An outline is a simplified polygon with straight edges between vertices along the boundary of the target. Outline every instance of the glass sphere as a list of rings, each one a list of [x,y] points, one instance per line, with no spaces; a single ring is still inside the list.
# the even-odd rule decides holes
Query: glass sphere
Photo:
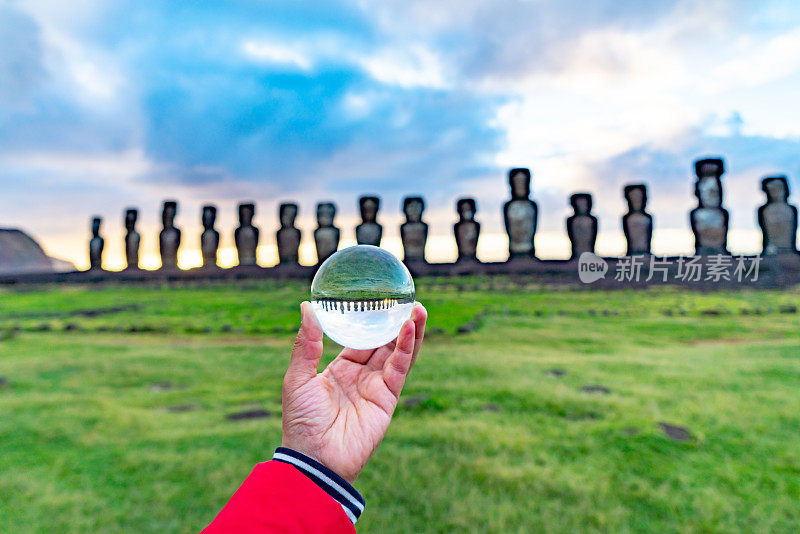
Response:
[[[355,349],[371,349],[379,347],[395,339],[405,321],[410,318],[414,306],[415,292],[413,279],[405,265],[389,252],[381,248],[369,245],[358,245],[343,249],[330,256],[320,267],[313,280],[311,288],[311,302],[313,311],[325,334],[338,344]]]

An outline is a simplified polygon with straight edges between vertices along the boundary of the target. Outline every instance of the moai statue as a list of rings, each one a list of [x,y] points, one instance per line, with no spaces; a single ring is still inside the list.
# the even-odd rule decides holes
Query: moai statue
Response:
[[[594,252],[598,228],[598,223],[597,218],[591,215],[592,201],[591,193],[577,193],[570,196],[570,203],[575,213],[567,219],[567,230],[572,249],[571,259],[576,259],[584,252]]]
[[[203,262],[202,267],[216,267],[218,259],[218,251],[220,238],[220,234],[215,228],[215,224],[217,213],[217,208],[212,205],[207,205],[202,207],[202,224],[204,229],[201,235],[201,250]]]
[[[422,197],[406,197],[403,202],[403,211],[406,217],[406,221],[402,224],[400,229],[402,242],[404,251],[404,261],[409,262],[425,262],[425,247],[428,235],[428,224],[422,221],[422,214],[424,210],[424,201]]]
[[[762,179],[762,190],[767,194],[767,202],[758,209],[758,220],[763,236],[763,255],[772,255],[796,253],[796,237],[798,226],[798,209],[787,202],[789,194],[788,182],[785,176],[773,176]]]
[[[99,235],[102,219],[99,217],[93,217],[91,227],[92,236],[89,243],[89,248],[90,270],[102,270],[102,257],[104,246],[104,239]]]
[[[177,269],[178,250],[181,242],[181,232],[174,224],[175,217],[177,212],[177,202],[173,201],[165,201],[163,205],[162,216],[163,229],[161,231],[159,237],[159,247],[162,264],[162,269]]]
[[[259,229],[252,224],[255,211],[255,207],[254,203],[242,203],[238,205],[239,225],[235,230],[234,235],[238,258],[238,262],[240,266],[250,266],[257,265],[257,257],[256,253],[259,240]]]
[[[138,211],[135,209],[126,209],[124,222],[126,230],[125,241],[125,252],[127,265],[125,269],[133,270],[139,268],[139,253],[141,236],[135,228],[138,217]]]
[[[653,226],[652,216],[645,211],[647,200],[647,193],[645,184],[633,184],[624,186],[624,194],[628,207],[628,211],[622,218],[623,231],[627,242],[627,256],[640,255],[649,255],[651,251],[651,241]]]
[[[454,231],[458,252],[458,261],[477,261],[477,247],[480,230],[480,225],[474,218],[476,211],[476,204],[474,198],[462,198],[457,201],[456,205],[459,216],[459,220],[454,226]]]
[[[279,217],[281,226],[277,233],[277,241],[279,260],[279,264],[299,264],[299,247],[301,239],[301,233],[299,229],[295,227],[295,222],[298,212],[298,205],[295,203],[282,203],[279,209]]]
[[[538,209],[536,203],[530,199],[530,186],[531,174],[528,168],[514,168],[509,173],[509,181],[511,189],[512,199],[504,204],[504,218],[505,226],[509,239],[509,259],[528,257],[534,257],[534,239],[537,226]]]
[[[340,230],[334,226],[334,220],[336,212],[336,206],[331,202],[317,203],[317,217],[318,227],[314,232],[314,237],[319,265],[323,262],[338,249],[340,237]]]
[[[364,196],[359,199],[359,205],[362,219],[362,223],[356,227],[356,239],[358,244],[365,244],[369,245],[380,246],[382,234],[382,226],[376,222],[377,214],[379,209],[380,201],[378,197],[370,196]]]
[[[727,237],[729,217],[728,211],[721,207],[722,203],[722,188],[720,178],[724,171],[723,161],[719,159],[704,159],[696,161],[695,166],[697,178],[695,186],[695,194],[699,202],[699,206],[691,211],[690,216],[691,227],[695,237],[696,255],[702,255],[729,254],[727,247]]]

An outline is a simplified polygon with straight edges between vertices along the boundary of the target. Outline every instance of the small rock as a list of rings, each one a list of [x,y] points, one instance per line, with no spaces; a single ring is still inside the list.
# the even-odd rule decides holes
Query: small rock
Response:
[[[67,323],[64,327],[64,331],[74,331],[79,330],[79,326],[75,323]]]
[[[485,411],[490,412],[498,412],[500,411],[500,407],[498,405],[494,404],[485,404],[482,409]]]
[[[722,314],[721,310],[715,309],[707,309],[700,311],[701,315],[708,316],[718,316],[722,315]]]
[[[255,419],[266,418],[270,417],[272,413],[266,410],[262,409],[255,409],[234,413],[226,415],[226,419],[232,421],[246,420]]]
[[[181,405],[169,406],[165,408],[167,412],[177,413],[181,413],[185,412],[192,411],[198,408],[198,406],[194,404],[189,404],[185,405]]]
[[[466,323],[462,325],[457,328],[457,333],[461,334],[465,334],[470,333],[476,330],[478,326],[477,322],[473,320]]]
[[[664,422],[659,422],[658,425],[665,435],[675,441],[679,442],[683,442],[691,440],[692,438],[690,431],[686,428],[669,424]]]
[[[798,312],[798,307],[794,305],[784,305],[779,308],[779,312],[783,314],[794,314]]]
[[[586,385],[581,388],[581,392],[591,393],[608,394],[611,392],[609,388],[599,385]]]
[[[430,398],[430,395],[425,395],[419,394],[421,395],[413,395],[405,398],[403,402],[403,406],[407,408],[413,408],[418,406],[422,403]]]
[[[566,371],[562,369],[556,368],[552,369],[549,369],[546,373],[547,375],[556,377],[560,377],[566,375]]]

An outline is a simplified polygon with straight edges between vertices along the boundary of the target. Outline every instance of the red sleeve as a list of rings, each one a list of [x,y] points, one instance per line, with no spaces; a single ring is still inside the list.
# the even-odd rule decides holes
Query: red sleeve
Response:
[[[211,524],[204,530],[203,534],[233,533],[237,534],[298,533],[355,534],[355,527],[341,505],[323,489],[294,466],[280,461],[273,460],[258,464]]]

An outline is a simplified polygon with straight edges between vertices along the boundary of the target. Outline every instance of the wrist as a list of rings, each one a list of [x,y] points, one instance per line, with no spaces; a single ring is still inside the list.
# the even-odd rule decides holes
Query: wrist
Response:
[[[354,524],[363,511],[365,502],[363,498],[348,481],[311,456],[288,447],[281,446],[276,449],[272,459],[278,461],[292,465],[316,484],[341,505],[346,514]]]

